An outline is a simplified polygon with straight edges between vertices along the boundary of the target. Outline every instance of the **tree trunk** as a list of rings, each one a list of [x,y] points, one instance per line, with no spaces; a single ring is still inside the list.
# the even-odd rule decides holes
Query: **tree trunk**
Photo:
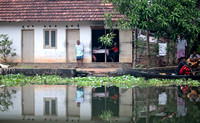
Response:
[[[137,60],[137,44],[138,34],[137,27],[134,32],[134,44],[133,42],[134,48],[133,50],[134,52],[133,64],[133,68],[136,68]]]
[[[172,58],[172,64],[175,65],[176,58],[175,56],[176,52],[175,54],[176,50],[176,47],[175,49],[176,43],[175,42],[177,41],[172,41],[173,52],[172,50],[173,53]]]
[[[149,39],[149,32],[150,31],[146,30],[146,34],[147,40],[146,39],[147,45],[146,44],[147,48],[147,60],[149,66],[151,62],[150,53]]]
[[[105,48],[105,64],[107,61],[107,54],[106,45]]]
[[[150,88],[148,86],[147,91],[147,97],[146,104],[147,108],[146,115],[146,123],[149,123],[150,115],[149,109],[150,103],[150,97],[149,99],[150,93],[150,89],[149,91]]]

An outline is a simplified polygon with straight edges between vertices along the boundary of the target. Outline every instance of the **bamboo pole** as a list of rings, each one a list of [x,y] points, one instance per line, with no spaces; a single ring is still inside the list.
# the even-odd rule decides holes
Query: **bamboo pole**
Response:
[[[133,68],[136,68],[137,60],[137,44],[138,34],[137,27],[134,32],[134,50],[133,48],[134,52],[134,56],[133,63]]]
[[[146,39],[147,46],[146,44],[147,48],[147,57],[148,65],[150,65],[151,61],[150,54],[150,50],[149,37],[149,30],[146,30],[146,34],[147,40]]]

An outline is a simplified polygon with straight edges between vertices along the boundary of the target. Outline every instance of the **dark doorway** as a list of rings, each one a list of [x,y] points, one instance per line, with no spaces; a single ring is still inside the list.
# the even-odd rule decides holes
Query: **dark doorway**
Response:
[[[101,86],[103,87],[93,88],[92,97],[92,116],[93,118],[98,117],[101,113],[102,115],[102,111],[104,111],[108,110],[112,111],[113,115],[113,116],[118,117],[119,115],[119,88],[114,86],[109,87]]]
[[[105,30],[104,28],[100,29],[94,29],[96,28],[92,29],[92,51],[93,51],[92,55],[95,56],[96,60],[96,62],[105,62],[105,48],[104,44],[102,47],[102,44],[98,41],[99,37],[103,36],[104,35],[109,33],[109,30]],[[114,40],[112,41],[117,43],[118,50],[119,48],[119,30],[114,30],[114,34],[116,34]],[[104,52],[94,52],[94,50],[98,50],[96,49],[104,49]],[[119,53],[115,58],[115,62],[119,62]],[[107,58],[107,62],[111,62],[111,59]],[[112,45],[111,47],[107,47],[107,49],[112,49]],[[112,50],[109,50],[109,54],[113,52]],[[92,60],[94,62],[95,62],[93,58]]]

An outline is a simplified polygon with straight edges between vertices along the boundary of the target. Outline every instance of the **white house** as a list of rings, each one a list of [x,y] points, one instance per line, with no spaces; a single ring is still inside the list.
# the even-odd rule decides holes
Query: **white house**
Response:
[[[13,46],[16,50],[17,56],[11,59],[15,62],[30,63],[70,63],[75,62],[75,45],[77,40],[80,40],[84,47],[84,63],[91,63],[94,47],[101,46],[97,38],[106,33],[104,22],[104,14],[112,11],[114,7],[110,4],[103,4],[102,2],[103,0],[64,0],[0,0],[0,34],[8,34],[9,38],[13,40]],[[115,31],[117,34],[114,41],[118,43],[119,51],[119,57],[117,62],[126,63],[132,63],[132,31],[121,30],[117,30],[117,25],[115,25],[116,30]],[[96,54],[98,57],[100,62],[104,61],[104,56],[103,58],[100,54]],[[118,15],[113,19],[115,20],[121,15]]]

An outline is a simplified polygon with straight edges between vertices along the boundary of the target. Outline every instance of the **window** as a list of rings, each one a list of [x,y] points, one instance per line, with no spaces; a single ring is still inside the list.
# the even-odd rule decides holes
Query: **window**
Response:
[[[57,114],[57,99],[55,98],[44,98],[44,115],[51,116],[56,116]]]
[[[56,30],[44,30],[44,48],[56,48]]]

